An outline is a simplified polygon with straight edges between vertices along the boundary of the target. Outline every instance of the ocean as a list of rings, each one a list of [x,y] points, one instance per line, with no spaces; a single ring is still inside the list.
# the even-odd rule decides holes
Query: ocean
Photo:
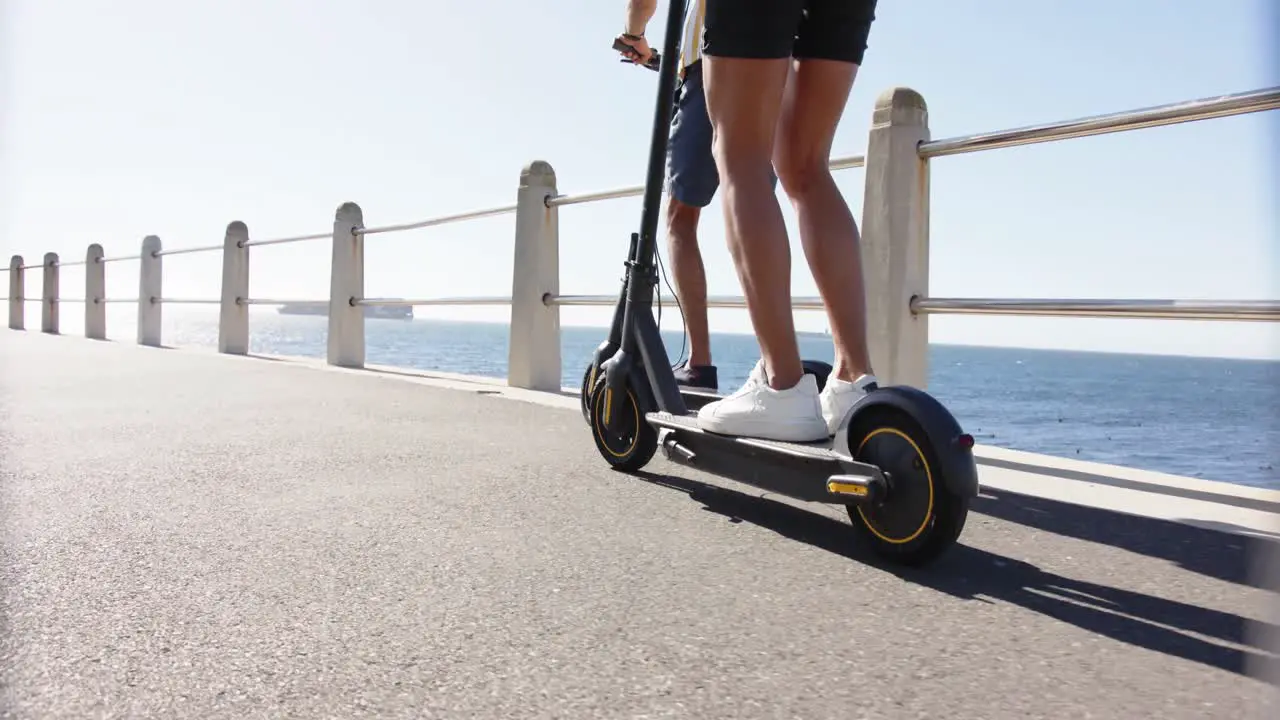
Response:
[[[939,345],[930,346],[929,391],[947,405],[980,444],[1107,463],[1245,485],[1280,489],[1280,362]],[[509,329],[503,324],[418,319],[366,321],[368,363],[505,378]],[[251,352],[323,358],[326,345],[326,318],[311,316],[283,316],[270,312],[254,312],[251,318]],[[711,344],[723,392],[738,387],[759,356],[755,338],[749,335],[715,334]],[[164,341],[167,345],[217,347],[217,314],[165,312]],[[563,327],[563,385],[576,387],[592,352],[607,332],[602,328]],[[831,362],[833,351],[828,337],[808,335],[799,338],[803,357]],[[664,334],[673,363],[683,347],[681,333]],[[132,338],[132,329],[109,321],[109,337]]]

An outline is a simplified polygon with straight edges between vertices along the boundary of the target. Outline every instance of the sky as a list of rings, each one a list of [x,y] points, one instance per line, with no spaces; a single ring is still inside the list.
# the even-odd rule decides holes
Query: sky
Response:
[[[230,220],[244,220],[256,239],[328,231],[338,204],[358,201],[370,227],[513,203],[521,166],[537,158],[553,164],[562,193],[637,185],[644,177],[656,75],[619,62],[609,47],[623,20],[624,0],[462,2],[449,0],[0,0],[0,251],[36,261],[48,250],[78,260],[93,241],[111,255],[134,254],[144,235],[158,234],[167,248],[217,244]],[[1280,243],[1275,214],[1278,112],[938,159],[931,164],[931,296],[942,297],[1280,299]],[[933,138],[944,138],[1280,85],[1279,4],[1273,0],[1094,0],[1022,2],[1011,0],[881,0],[867,55],[834,145],[839,156],[862,154],[875,97],[889,86],[912,86],[927,99]],[[1262,323],[933,316],[932,342],[1202,355],[1280,358],[1280,326]],[[366,247],[366,297],[421,297],[511,294],[513,219],[509,216],[370,238]],[[616,293],[629,234],[638,228],[641,201],[634,198],[564,208],[560,213],[562,294]],[[329,249],[324,241],[254,249],[251,262],[251,296],[293,299],[327,298]],[[165,258],[165,296],[216,299],[221,281],[217,252]],[[711,294],[742,294],[725,246],[719,196],[704,215],[701,235]],[[136,262],[108,265],[108,296],[137,296]],[[788,205],[795,295],[815,295]],[[418,315],[503,320],[505,308],[418,309]],[[750,331],[745,311],[716,309],[710,316],[714,331]],[[855,168],[836,175],[856,215],[861,212],[863,171]],[[565,324],[603,323],[606,310],[566,308]],[[65,267],[62,283],[68,296],[83,285],[83,270]],[[825,329],[821,313],[797,312],[800,329]],[[660,38],[665,1],[649,33]],[[664,311],[664,326],[678,327],[678,313]]]

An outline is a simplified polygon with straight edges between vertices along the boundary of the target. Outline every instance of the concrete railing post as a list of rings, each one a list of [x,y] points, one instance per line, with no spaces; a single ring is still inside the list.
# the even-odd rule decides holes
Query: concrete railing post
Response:
[[[57,253],[49,252],[44,255],[43,268],[41,315],[41,329],[43,333],[59,334],[59,302],[60,298],[59,285],[59,257]]]
[[[363,235],[356,231],[363,227],[362,209],[356,204],[348,202],[339,207],[336,212],[333,232],[330,298],[328,319],[327,362],[335,366],[363,368],[365,360],[364,308],[351,303],[355,299],[362,299],[364,292],[364,260]]]
[[[24,261],[21,255],[13,255],[9,267],[9,292],[8,296],[9,324],[9,329],[20,330],[25,329]]]
[[[929,182],[928,163],[918,155],[918,144],[929,139],[927,107],[921,95],[910,88],[897,87],[880,94],[876,104],[866,152],[862,239],[863,274],[865,281],[869,348],[874,371],[883,384],[903,384],[925,389],[928,370],[928,327],[926,315],[914,315],[909,308],[912,296],[927,297],[929,268]]]
[[[248,230],[246,224],[240,221],[234,221],[227,226],[224,242],[222,261],[222,277],[218,342],[218,352],[232,354],[247,354],[249,345],[249,330],[248,305],[240,302],[249,296],[249,263]]]
[[[106,339],[105,265],[102,261],[104,251],[101,245],[96,243],[89,246],[86,253],[85,278],[85,337],[91,339]]]
[[[147,236],[142,242],[140,263],[137,332],[137,344],[159,347],[162,340],[162,305],[160,300],[163,296],[162,267],[164,257],[158,254],[162,247],[160,239],[156,236]]]
[[[543,161],[534,161],[523,169],[518,190],[510,323],[508,384],[515,387],[558,392],[562,386],[560,319],[559,306],[545,304],[544,296],[559,294],[558,209],[547,205],[547,199],[557,194],[555,173],[551,165]]]

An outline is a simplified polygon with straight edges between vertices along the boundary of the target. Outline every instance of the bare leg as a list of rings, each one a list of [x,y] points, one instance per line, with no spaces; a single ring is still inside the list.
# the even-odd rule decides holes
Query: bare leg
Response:
[[[770,387],[779,390],[793,388],[803,376],[792,313],[790,281],[791,268],[790,251],[785,224],[772,185],[772,161],[774,136],[788,73],[789,59],[755,59],[705,56],[704,61],[706,108],[714,131],[713,149],[723,188],[723,201],[727,240],[743,289],[749,313],[760,346]]]
[[[690,339],[690,351],[689,366],[711,366],[711,356],[709,335],[706,280],[704,267],[698,244],[697,230],[700,217],[700,207],[687,205],[672,197],[667,204],[667,232],[669,256],[676,294],[679,300]]]
[[[872,371],[866,341],[865,303],[857,225],[830,172],[829,159],[834,135],[859,67],[851,63],[816,59],[797,60],[788,83],[779,120],[774,160],[778,176],[795,209],[804,252],[827,311],[836,350],[832,376],[850,382]]]

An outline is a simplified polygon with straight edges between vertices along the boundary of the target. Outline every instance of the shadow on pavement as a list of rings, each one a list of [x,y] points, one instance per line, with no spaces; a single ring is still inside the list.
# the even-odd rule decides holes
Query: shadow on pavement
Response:
[[[1172,563],[1181,568],[1223,581],[1259,587],[1263,584],[1257,573],[1257,558],[1275,541],[1257,537],[1248,537],[1166,521],[1126,515],[1004,491],[984,488],[981,496],[975,499],[971,507],[972,511],[1010,522],[1068,537],[1103,544]]]
[[[401,370],[384,367],[364,367],[363,371],[376,374],[390,375],[416,379],[428,379],[471,384],[477,386],[477,391],[486,394],[498,394],[508,387],[504,384],[497,385],[469,380],[466,376],[442,374],[436,371],[411,369]],[[549,394],[553,394],[576,399],[580,397],[578,393],[561,389],[554,391],[544,391]]]
[[[873,566],[920,585],[964,599],[986,599],[1010,603],[1103,636],[1140,647],[1244,675],[1261,675],[1278,662],[1271,655],[1258,652],[1250,644],[1259,623],[1228,613],[1048,573],[1031,564],[960,544],[927,569],[893,567],[860,548],[848,524],[780,502],[684,478],[641,472],[636,475],[649,482],[686,493],[708,511],[757,525],[789,538]],[[1230,577],[1244,572],[1240,538],[1161,521],[1126,517],[1086,508],[1004,493],[999,500],[982,499],[979,512],[996,516],[1033,517],[1058,514],[1063,524],[1079,524],[1075,537],[1105,543],[1107,527],[1124,524],[1132,534],[1145,536],[1153,548],[1162,544],[1197,557],[1194,567],[1227,566]],[[1088,527],[1102,528],[1103,538],[1088,538]],[[1148,553],[1160,557],[1175,554],[1167,549],[1164,554]],[[1191,635],[1195,633],[1221,642],[1215,642]]]
[[[244,357],[250,358],[256,360],[263,360],[272,362],[283,363],[289,362],[287,358],[268,355],[259,354],[252,352],[244,353]]]

